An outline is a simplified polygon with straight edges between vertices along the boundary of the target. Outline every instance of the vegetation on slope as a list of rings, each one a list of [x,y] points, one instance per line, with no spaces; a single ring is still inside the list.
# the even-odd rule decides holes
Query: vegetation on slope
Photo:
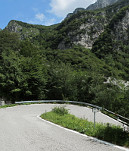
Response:
[[[96,56],[100,58],[105,60],[107,64],[111,64],[109,65],[113,67],[113,68],[117,68],[120,72],[121,70],[120,74],[122,78],[128,80],[129,77],[128,76],[129,70],[128,65],[129,59],[129,54],[128,47],[129,49],[129,44],[128,39],[129,41],[128,32],[129,29],[128,28],[126,32],[121,33],[121,31],[120,30],[118,34],[118,32],[116,29],[117,25],[119,26],[120,22],[122,21],[126,14],[129,10],[129,6],[125,6],[127,7],[124,7],[115,15],[114,16],[110,23],[106,28],[105,30],[96,41],[93,46],[92,51],[92,52],[96,54]],[[117,35],[118,38],[117,39],[115,35]]]
[[[40,49],[28,41],[21,41],[17,39],[17,34],[10,33],[6,31],[0,31],[0,58],[1,56],[0,65],[0,96],[12,101],[18,100],[22,100],[55,99],[62,99],[69,100],[82,101],[96,104],[105,107],[110,110],[114,111],[127,117],[129,116],[128,94],[126,89],[122,89],[118,86],[111,83],[104,84],[109,76],[119,77],[117,69],[111,67],[105,64],[105,61],[98,58],[90,51],[81,47],[75,47],[72,49],[64,50]]]

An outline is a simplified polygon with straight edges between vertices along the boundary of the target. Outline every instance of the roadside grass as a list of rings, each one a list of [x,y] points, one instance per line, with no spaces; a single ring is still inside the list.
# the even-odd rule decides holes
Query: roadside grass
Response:
[[[124,132],[123,129],[117,126],[111,126],[108,124],[103,125],[105,124],[96,123],[95,130],[94,127],[94,123],[92,122],[87,121],[86,119],[82,119],[78,118],[73,115],[69,114],[69,111],[63,107],[54,107],[51,112],[47,112],[41,115],[41,119],[42,118],[46,120],[47,120],[64,127],[67,128],[77,131],[83,134],[85,134],[89,136],[95,137],[102,140],[107,141],[114,144],[126,147],[129,147],[129,134],[128,132]]]
[[[26,105],[39,104],[44,104],[42,103],[20,103],[22,104],[18,103],[20,104],[6,104],[2,106],[0,106],[0,110],[2,108],[12,107],[22,105]]]
[[[25,103],[21,104],[8,104],[1,106],[0,105],[0,109],[3,108],[14,107],[15,106],[22,105],[26,105],[37,104],[35,103]]]
[[[17,106],[17,104],[8,104],[10,105],[6,105],[0,106],[0,108],[4,108]]]
[[[37,104],[35,103],[25,103],[21,104],[8,104],[1,106],[0,105],[0,109],[3,108],[14,107],[15,106],[22,105],[26,105]]]

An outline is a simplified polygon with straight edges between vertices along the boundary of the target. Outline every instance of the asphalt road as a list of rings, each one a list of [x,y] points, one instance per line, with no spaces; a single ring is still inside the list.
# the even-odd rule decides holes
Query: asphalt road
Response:
[[[101,142],[95,140],[91,138],[60,127],[59,127],[48,122],[40,119],[38,116],[45,112],[50,111],[53,107],[58,105],[50,104],[40,104],[42,105],[36,104],[38,105],[24,105],[12,107],[10,108],[0,109],[0,151],[118,151],[127,150],[125,149],[119,148],[114,145],[109,144],[105,144]],[[70,110],[71,113],[74,114],[79,117],[83,117],[88,118],[89,116],[89,120],[93,120],[93,114],[91,110],[84,107],[82,107],[71,105],[66,105]],[[97,115],[96,120],[100,122],[107,122],[117,124],[119,123],[100,113],[97,113]]]

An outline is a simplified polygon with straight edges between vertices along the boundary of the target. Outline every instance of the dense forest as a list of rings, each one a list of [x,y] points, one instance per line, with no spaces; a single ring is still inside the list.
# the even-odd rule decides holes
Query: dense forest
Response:
[[[101,106],[128,117],[129,113],[129,105],[128,88],[123,85],[120,80],[118,84],[114,84],[112,79],[107,83],[107,78],[111,76],[118,79],[119,75],[116,69],[106,64],[104,60],[100,59],[93,53],[89,50],[78,46],[74,46],[74,48],[66,50],[54,50],[49,48],[48,50],[40,49],[29,41],[27,40],[21,41],[16,33],[11,33],[7,31],[1,31],[0,34],[0,87],[0,97],[4,97],[8,100],[11,100],[13,104],[16,101],[27,100],[50,99],[55,99],[81,101],[92,103]]]
[[[116,32],[115,30],[116,25],[122,20],[129,8],[127,5],[129,0],[125,0],[100,10],[90,11],[81,11],[77,14],[73,14],[70,18],[66,18],[62,23],[48,27],[37,25],[33,25],[16,21],[22,28],[22,34],[21,29],[17,32],[10,32],[10,30],[6,28],[0,32],[0,98],[4,98],[8,101],[15,103],[15,101],[28,100],[53,99],[78,101],[92,103],[108,109],[129,118],[129,86],[125,84],[129,79],[129,46],[128,39],[115,39]],[[105,25],[104,30],[94,43],[92,49],[87,49],[80,45],[76,45],[72,44],[68,36],[68,31],[74,31],[78,29],[79,25],[84,23],[86,18],[88,20],[91,16],[95,16],[97,13],[97,21],[105,21],[110,23]],[[57,49],[58,44],[63,38],[70,47],[66,49]],[[106,18],[107,19],[99,17],[101,11],[107,11]],[[117,10],[119,10],[116,14],[112,16],[111,13]],[[77,19],[80,15],[85,16],[87,14],[85,18]],[[85,32],[82,30],[77,32],[80,33]],[[123,34],[122,37],[126,37]],[[92,32],[94,32],[93,28]]]

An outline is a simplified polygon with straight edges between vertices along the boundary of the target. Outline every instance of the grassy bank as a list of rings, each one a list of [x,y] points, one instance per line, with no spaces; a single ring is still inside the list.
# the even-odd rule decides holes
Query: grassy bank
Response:
[[[0,108],[4,108],[17,106],[17,104],[8,104],[10,105],[6,105],[0,106]]]
[[[51,112],[48,112],[41,115],[41,118],[52,122],[62,126],[79,132],[85,134],[89,136],[95,137],[102,140],[108,141],[108,142],[122,146],[129,147],[129,133],[123,131],[123,129],[117,126],[110,126],[108,123],[107,125],[99,124],[97,123],[95,128],[94,130],[94,125],[93,123],[86,120],[87,119],[82,119],[78,118],[73,115],[69,114],[68,110],[63,107],[54,107]]]

